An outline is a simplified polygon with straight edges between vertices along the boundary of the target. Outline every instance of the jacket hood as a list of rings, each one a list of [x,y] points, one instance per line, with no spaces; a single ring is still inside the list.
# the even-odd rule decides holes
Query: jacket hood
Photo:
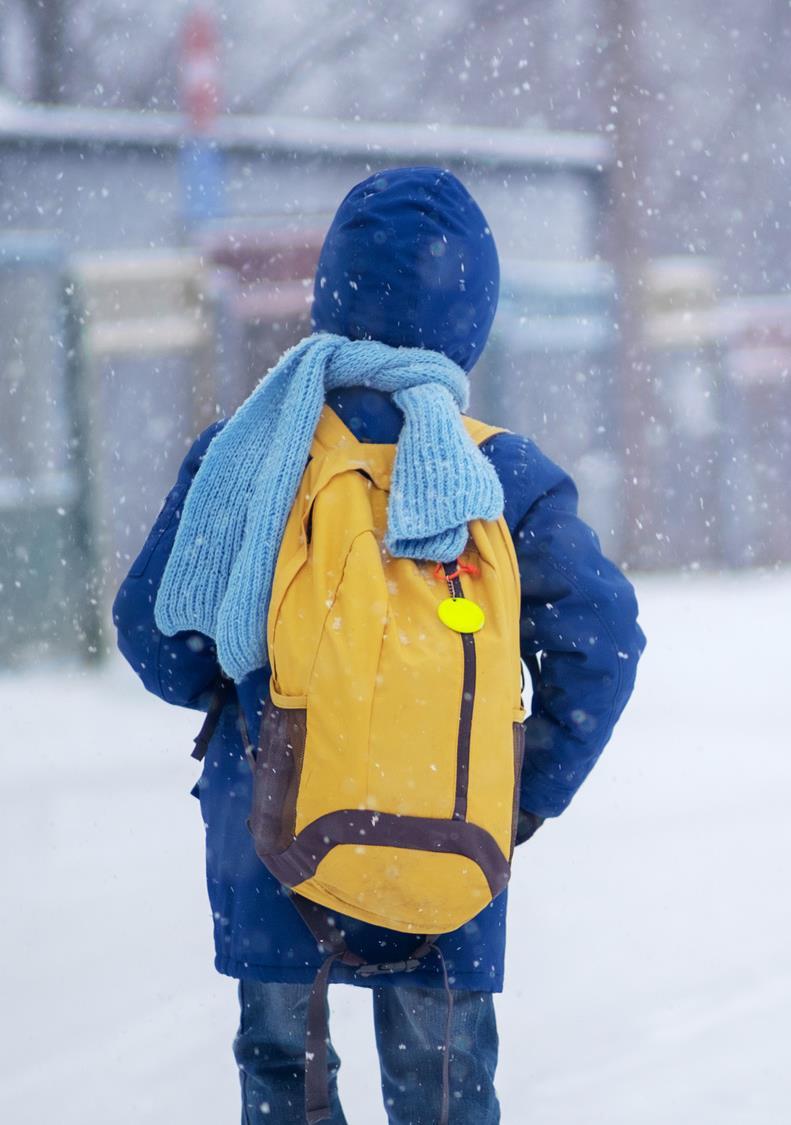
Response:
[[[495,314],[499,292],[499,263],[494,239],[483,213],[462,183],[450,171],[432,167],[407,167],[377,172],[352,188],[339,207],[324,241],[315,277],[312,322],[314,331],[326,331],[356,339],[374,339],[393,346],[422,347],[442,352],[469,372],[484,348]]]

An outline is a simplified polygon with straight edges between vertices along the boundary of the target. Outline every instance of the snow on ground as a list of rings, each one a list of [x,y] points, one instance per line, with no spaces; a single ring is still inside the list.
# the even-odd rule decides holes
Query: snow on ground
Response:
[[[648,642],[636,696],[601,762],[567,814],[520,851],[512,886],[507,991],[498,1001],[501,1036],[499,1083],[505,1125],[779,1125],[791,1120],[791,918],[787,872],[791,843],[787,634],[791,602],[791,573],[649,578],[637,581]],[[0,677],[0,711],[3,721],[0,845],[3,913],[0,940],[0,1120],[7,1125],[171,1125],[218,1125],[238,1120],[236,1076],[229,1045],[236,1025],[235,986],[211,968],[210,924],[202,879],[202,829],[197,802],[187,795],[197,770],[188,755],[199,718],[149,698],[118,660],[100,673],[46,671]],[[340,1083],[350,1125],[382,1124],[367,991],[336,987],[332,992],[334,1038],[344,1060]]]

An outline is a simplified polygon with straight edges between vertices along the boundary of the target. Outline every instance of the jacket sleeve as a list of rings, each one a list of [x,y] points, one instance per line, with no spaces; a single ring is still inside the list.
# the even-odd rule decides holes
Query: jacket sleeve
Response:
[[[182,464],[176,483],[166,498],[162,508],[144,544],[117,593],[112,610],[120,651],[142,681],[146,689],[169,703],[206,711],[212,693],[222,674],[218,663],[214,643],[199,632],[180,632],[170,637],[159,632],[154,619],[154,605],[161,580],[174,540],[185,496],[211,440],[225,422],[220,421],[211,426],[196,440]]]
[[[637,620],[638,606],[632,585],[612,562],[603,556],[597,535],[577,514],[577,490],[571,478],[528,440],[508,433],[498,460],[506,494],[506,518],[511,528],[519,567],[522,595],[520,629],[522,658],[538,657],[538,673],[534,681],[531,713],[525,722],[525,754],[520,793],[520,808],[538,818],[556,816],[563,812],[597,760],[633,690],[637,664],[646,642]]]

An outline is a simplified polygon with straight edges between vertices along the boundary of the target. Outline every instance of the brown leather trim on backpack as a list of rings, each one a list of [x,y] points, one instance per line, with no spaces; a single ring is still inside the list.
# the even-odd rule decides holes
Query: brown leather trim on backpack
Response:
[[[280,853],[287,849],[294,838],[297,798],[303,765],[307,732],[307,711],[303,708],[280,708],[268,697],[265,703],[260,725],[258,749],[253,762],[253,795],[250,822],[256,845],[266,852]]]
[[[476,649],[474,635],[470,633],[460,633],[463,655],[463,678],[457,741],[457,754],[456,787],[453,820],[466,820],[472,721],[476,684]],[[452,597],[459,598],[465,596],[458,574],[458,559],[453,563],[443,563],[443,568]]]
[[[305,827],[282,853],[276,854],[266,850],[265,841],[257,839],[255,831],[255,810],[248,823],[260,859],[280,882],[292,887],[315,875],[320,863],[335,846],[346,844],[359,844],[363,833],[366,845],[400,848],[461,855],[477,863],[486,879],[493,898],[506,887],[511,867],[494,838],[482,828],[468,822],[443,820],[374,812],[362,809],[348,809],[326,814]]]
[[[519,814],[520,788],[521,774],[524,756],[525,742],[525,728],[523,722],[513,722],[513,729],[514,769],[515,777],[512,816],[512,826],[509,858],[512,858],[515,847]]]

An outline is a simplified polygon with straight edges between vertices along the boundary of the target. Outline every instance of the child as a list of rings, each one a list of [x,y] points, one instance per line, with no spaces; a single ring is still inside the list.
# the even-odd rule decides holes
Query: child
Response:
[[[266,617],[275,587],[283,588],[278,561],[309,483],[307,465],[345,449],[359,458],[349,496],[389,495],[380,553],[361,572],[373,602],[380,565],[430,585],[434,563],[453,612],[465,593],[475,624],[449,622],[450,632],[438,633],[436,667],[452,630],[479,638],[478,673],[486,676],[486,660],[510,659],[504,643],[486,648],[497,627],[514,638],[514,668],[522,654],[533,679],[532,712],[515,730],[514,747],[525,744],[511,842],[526,842],[547,818],[560,816],[598,758],[631,693],[643,642],[632,585],[602,554],[595,533],[578,518],[576,486],[529,439],[464,418],[469,373],[483,350],[498,305],[499,267],[493,236],[480,209],[456,177],[440,168],[418,167],[379,171],[349,191],[326,236],[315,277],[312,335],[286,354],[229,422],[218,421],[197,439],[113,606],[119,646],[148,689],[170,703],[210,712],[198,745],[207,753],[197,790],[206,827],[208,889],[213,912],[217,970],[239,980],[241,1021],[234,1048],[242,1083],[242,1121],[305,1122],[323,1120],[345,1122],[337,1093],[338,1057],[320,1033],[325,992],[310,988],[329,950],[334,979],[372,988],[383,1095],[390,1125],[486,1124],[500,1121],[494,1082],[498,1043],[492,997],[503,985],[506,890],[453,931],[428,936],[419,953],[408,931],[333,912],[335,934],[319,943],[283,884],[258,857],[278,850],[254,835],[278,827],[305,744],[304,712],[288,708],[280,665],[275,692],[270,645],[291,640],[297,665],[303,641]],[[486,622],[472,595],[494,568],[470,562],[468,530],[507,528],[499,548],[514,558],[513,620],[497,626],[491,609]],[[468,683],[470,644],[464,636],[465,686],[452,705],[432,707],[427,722],[472,723],[474,753],[488,753],[473,708],[498,705],[499,687],[473,702]],[[254,747],[276,743],[285,722],[278,807],[255,810],[248,830],[253,784],[246,756],[258,774],[269,768]],[[436,767],[422,739],[406,736],[423,702],[416,693],[396,700],[403,723],[391,727],[405,769]],[[352,508],[317,504],[292,542],[317,552],[312,534],[342,535]],[[327,644],[349,644],[355,627],[338,616]],[[304,1052],[310,1027],[329,1085],[324,1098],[313,1050]],[[421,632],[402,639],[404,668],[417,657]],[[331,697],[308,723],[329,722]],[[500,680],[503,697],[513,690],[511,670]],[[358,719],[348,696],[349,740]],[[330,580],[333,556],[314,580]],[[354,678],[350,673],[337,681],[341,696]],[[453,822],[469,820],[456,804]],[[406,595],[391,581],[393,600]]]

